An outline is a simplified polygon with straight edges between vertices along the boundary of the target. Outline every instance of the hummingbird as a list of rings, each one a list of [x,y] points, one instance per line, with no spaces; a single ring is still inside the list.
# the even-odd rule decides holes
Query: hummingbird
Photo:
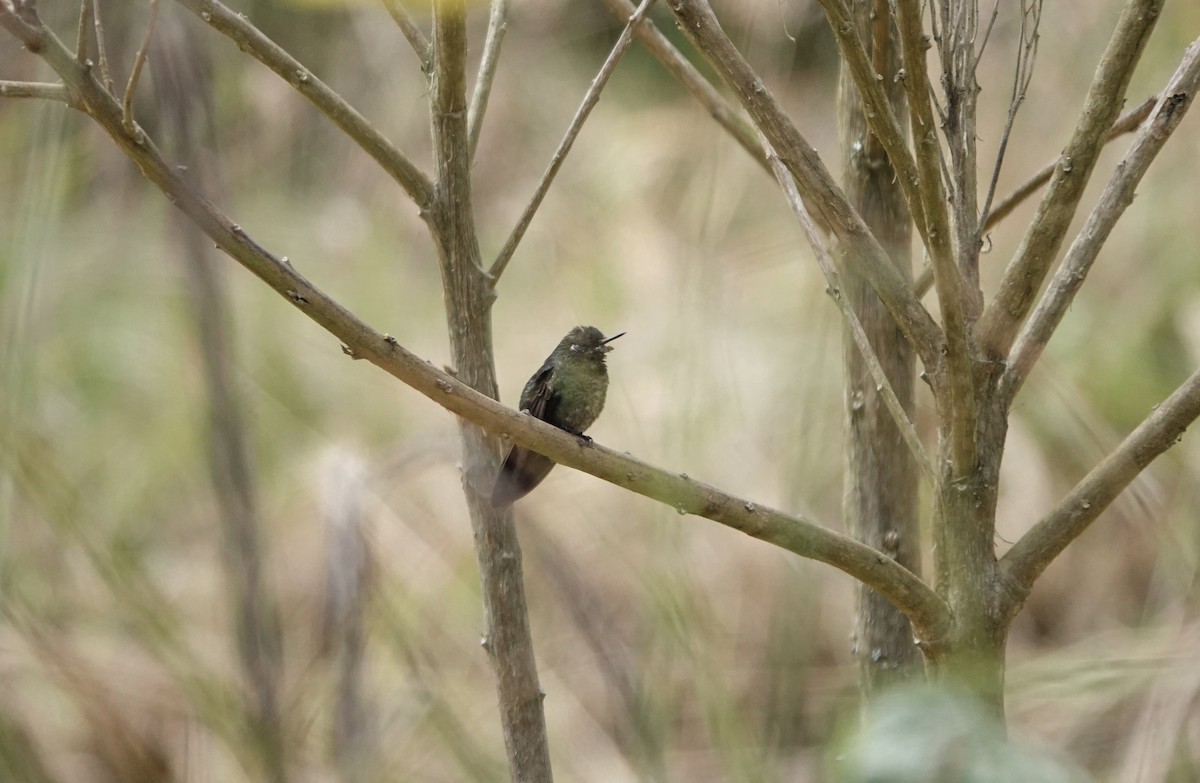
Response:
[[[624,332],[607,338],[594,326],[577,326],[566,335],[524,387],[518,404],[523,411],[589,442],[584,432],[596,419],[604,406],[608,382],[605,355],[612,350],[611,342],[622,336]],[[518,446],[513,446],[508,452],[495,483],[491,499],[492,505],[497,508],[507,507],[536,487],[546,476],[555,464],[550,458]]]

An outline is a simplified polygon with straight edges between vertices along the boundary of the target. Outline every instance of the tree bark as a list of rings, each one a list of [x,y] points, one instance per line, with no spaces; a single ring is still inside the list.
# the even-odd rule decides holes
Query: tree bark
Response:
[[[493,355],[491,321],[492,291],[482,265],[473,218],[465,71],[466,42],[464,5],[456,0],[436,3],[434,31],[435,65],[432,84],[432,117],[436,173],[429,225],[438,251],[455,375],[460,381],[492,399],[498,398]],[[550,783],[552,779],[546,728],[525,598],[521,552],[511,513],[497,511],[490,503],[490,491],[501,457],[500,439],[463,419],[459,419],[463,453],[463,486],[473,529],[483,597],[485,632],[483,643],[495,672],[502,727],[512,781],[523,783]]]
[[[871,377],[861,352],[848,332],[843,339],[846,433],[844,520],[850,534],[919,574],[918,467]],[[860,213],[904,278],[911,281],[911,219],[895,172],[879,140],[869,132],[860,96],[843,58],[839,82],[839,112],[843,186],[848,200]],[[919,676],[923,665],[908,618],[877,592],[859,582],[854,646],[863,696],[869,698],[887,686]],[[855,265],[842,262],[843,284],[848,300],[860,320],[902,407],[913,417],[915,359],[911,346],[866,279],[854,271]],[[894,111],[902,126],[907,122],[903,85],[894,78],[899,67],[899,48],[885,0],[854,0],[851,9],[863,40],[869,44],[874,68],[882,75]]]

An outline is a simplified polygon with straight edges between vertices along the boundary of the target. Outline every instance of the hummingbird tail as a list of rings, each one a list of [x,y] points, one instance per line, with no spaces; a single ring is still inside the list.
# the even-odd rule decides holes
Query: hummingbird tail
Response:
[[[505,508],[534,489],[546,476],[555,464],[552,460],[538,453],[514,446],[510,450],[497,477],[491,499],[494,508]]]

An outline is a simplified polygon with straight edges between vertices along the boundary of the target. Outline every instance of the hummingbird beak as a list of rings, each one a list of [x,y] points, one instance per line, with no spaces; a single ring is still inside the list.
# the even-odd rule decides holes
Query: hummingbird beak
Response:
[[[608,352],[612,350],[612,346],[607,344],[626,334],[626,332],[622,332],[615,335],[607,338],[600,343],[604,352]]]

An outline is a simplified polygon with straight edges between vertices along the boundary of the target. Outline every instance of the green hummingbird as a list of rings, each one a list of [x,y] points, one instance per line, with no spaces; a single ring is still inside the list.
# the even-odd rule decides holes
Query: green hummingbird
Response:
[[[612,350],[611,342],[625,333],[606,338],[597,328],[590,326],[576,326],[566,335],[524,387],[519,401],[520,409],[539,419],[584,439],[584,432],[596,419],[604,406],[608,382],[605,354]],[[508,452],[493,489],[491,504],[497,508],[506,507],[532,490],[543,480],[555,464],[549,457],[514,445]]]

